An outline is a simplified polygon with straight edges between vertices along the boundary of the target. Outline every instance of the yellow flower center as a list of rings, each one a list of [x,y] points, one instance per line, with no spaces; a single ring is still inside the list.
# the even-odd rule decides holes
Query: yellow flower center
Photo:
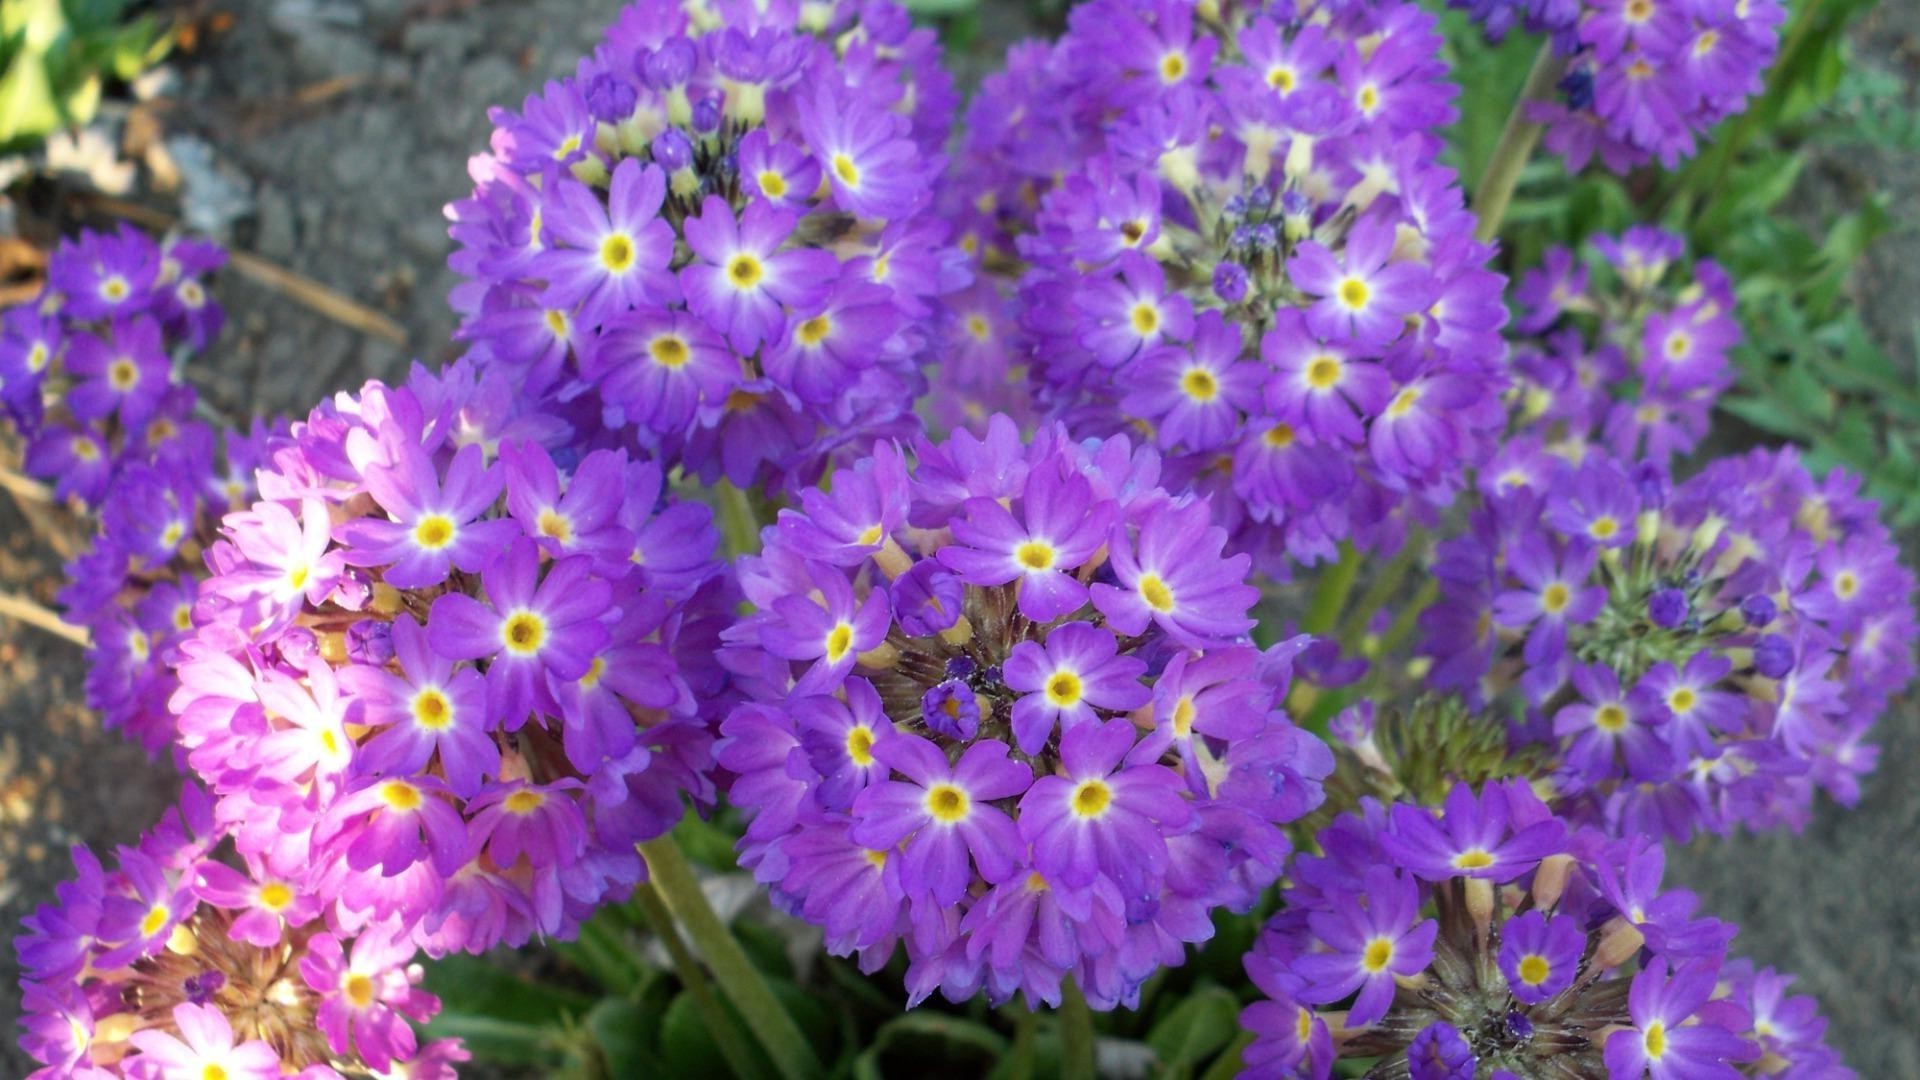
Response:
[[[1343,364],[1340,359],[1332,356],[1320,356],[1313,359],[1308,365],[1305,373],[1309,385],[1317,390],[1325,390],[1334,386],[1340,381],[1343,371]]]
[[[545,537],[554,539],[563,545],[570,543],[573,535],[570,519],[551,508],[542,511],[537,518],[537,527],[540,534]]]
[[[1697,703],[1697,696],[1694,690],[1688,687],[1680,687],[1671,692],[1668,698],[1668,705],[1673,712],[1682,714],[1691,711]]]
[[[1176,52],[1163,55],[1159,65],[1160,76],[1163,82],[1171,84],[1180,80],[1186,75],[1188,68],[1187,59],[1183,53]]]
[[[1362,956],[1362,968],[1370,974],[1376,974],[1386,970],[1391,962],[1394,950],[1392,941],[1385,938],[1374,938],[1367,944]]]
[[[1031,540],[1020,545],[1016,550],[1015,555],[1017,562],[1028,570],[1039,571],[1052,568],[1056,558],[1056,554],[1049,544]]]
[[[1290,93],[1297,84],[1297,77],[1294,71],[1285,67],[1274,67],[1267,72],[1266,81],[1269,86],[1283,94]]]
[[[1842,599],[1851,599],[1859,590],[1859,578],[1851,571],[1843,571],[1835,577],[1833,588],[1835,595]]]
[[[1403,417],[1410,412],[1419,399],[1420,393],[1416,388],[1408,387],[1402,389],[1390,404],[1387,410],[1387,415],[1396,418]]]
[[[833,155],[831,163],[834,174],[848,187],[859,187],[861,180],[861,173],[855,162],[847,154],[841,153]]]
[[[504,800],[504,806],[507,811],[520,815],[529,814],[543,806],[546,800],[545,794],[538,791],[524,789],[515,791]]]
[[[1366,113],[1372,113],[1380,105],[1380,96],[1378,88],[1370,84],[1361,88],[1357,95],[1357,102],[1361,110]]]
[[[588,671],[577,681],[577,685],[584,690],[591,690],[595,688],[604,676],[606,669],[605,657],[596,656],[590,665]]]
[[[785,177],[780,173],[774,170],[764,170],[757,176],[757,181],[763,194],[772,199],[779,199],[784,197],[789,190],[789,186]]]
[[[1366,282],[1358,278],[1349,277],[1341,282],[1337,291],[1338,298],[1342,304],[1355,311],[1365,308],[1370,300],[1371,291]]]
[[[868,850],[863,854],[867,861],[876,869],[883,869],[888,859],[888,852],[881,850]]]
[[[1192,695],[1180,697],[1174,708],[1172,723],[1176,735],[1183,737],[1190,736],[1197,711]]]
[[[1138,591],[1144,602],[1155,611],[1164,612],[1171,611],[1174,606],[1174,597],[1172,591],[1158,575],[1146,574],[1139,580]]]
[[[1083,682],[1076,673],[1062,670],[1052,675],[1045,685],[1045,691],[1048,701],[1056,707],[1065,708],[1077,704],[1081,699],[1083,692]]]
[[[1122,236],[1123,246],[1134,247],[1142,240],[1147,229],[1147,223],[1139,220],[1131,220],[1121,224],[1119,230]]]
[[[305,565],[297,565],[288,572],[287,581],[290,589],[297,592],[304,588],[310,577],[310,568]]]
[[[849,623],[842,621],[835,624],[826,637],[825,656],[830,663],[837,663],[849,652],[853,641],[853,629]]]
[[[684,339],[676,335],[667,334],[657,337],[649,344],[648,351],[653,361],[664,367],[677,369],[685,365],[690,357],[690,351]]]
[[[455,536],[456,526],[452,519],[444,515],[433,514],[422,518],[413,530],[413,537],[417,546],[429,551],[438,551],[449,545]]]
[[[404,781],[392,780],[382,784],[379,793],[381,799],[391,809],[402,812],[416,810],[423,803],[423,797],[418,788]]]
[[[636,258],[635,246],[631,238],[623,233],[613,233],[604,238],[600,251],[600,258],[604,267],[610,272],[616,274],[624,273],[633,266]]]
[[[563,339],[568,336],[570,328],[570,321],[566,312],[559,309],[550,309],[545,312],[545,322],[550,331],[556,339]]]
[[[1078,816],[1084,818],[1097,818],[1105,812],[1111,803],[1113,795],[1111,787],[1101,779],[1086,779],[1075,787],[1071,800],[1073,812]]]
[[[582,144],[582,137],[577,133],[568,136],[556,146],[551,156],[556,161],[565,160],[578,150]]]
[[[1212,372],[1206,368],[1196,367],[1188,370],[1181,379],[1182,390],[1191,398],[1202,403],[1209,403],[1217,397],[1219,392],[1218,380]]]
[[[261,905],[271,911],[279,911],[287,907],[295,897],[290,886],[277,882],[271,882],[259,888],[258,899]]]
[[[880,523],[875,523],[862,532],[857,541],[860,546],[869,546],[879,543],[885,534],[883,527]]]
[[[1668,336],[1664,346],[1664,351],[1668,358],[1678,360],[1688,356],[1692,349],[1692,340],[1689,334],[1676,330]]]
[[[975,340],[984,343],[991,339],[991,325],[985,317],[977,313],[967,316],[964,324],[967,331]]]
[[[73,444],[73,452],[76,458],[84,462],[91,462],[97,459],[100,455],[99,447],[89,439],[82,438],[76,440]]]
[[[99,287],[99,294],[104,298],[113,302],[118,302],[126,298],[130,292],[130,285],[123,276],[113,275],[103,280]]]
[[[1265,433],[1263,440],[1270,449],[1285,449],[1291,446],[1296,440],[1296,433],[1290,425],[1284,424],[1277,424]]]
[[[440,689],[428,687],[421,690],[414,697],[411,711],[417,726],[430,731],[441,731],[452,725],[453,710],[449,699]]]
[[[828,315],[822,314],[807,319],[799,324],[796,335],[803,344],[809,346],[816,346],[828,337],[832,328],[832,323]]]
[[[372,979],[366,974],[351,971],[342,978],[342,991],[349,1003],[356,1009],[363,1009],[372,1004],[375,996],[375,989]]]
[[[736,288],[744,290],[756,287],[762,279],[764,271],[763,266],[757,258],[750,254],[742,253],[736,255],[729,261],[726,272],[730,281]]]
[[[1694,45],[1694,52],[1696,57],[1703,57],[1710,53],[1718,46],[1719,34],[1717,30],[1708,29],[1701,33]]]
[[[1541,597],[1541,607],[1550,614],[1557,614],[1565,610],[1569,606],[1572,596],[1571,591],[1564,583],[1554,582],[1543,591]]]
[[[221,1065],[217,1063],[208,1063],[202,1068],[201,1080],[229,1080],[228,1071]]]
[[[140,923],[141,936],[150,937],[158,933],[167,923],[172,915],[170,911],[165,905],[153,905]]]
[[[1538,986],[1544,983],[1552,972],[1550,966],[1545,958],[1537,954],[1526,954],[1517,965],[1517,972],[1521,981],[1529,986]]]
[[[1471,848],[1456,855],[1452,861],[1453,866],[1458,869],[1467,870],[1482,869],[1491,865],[1495,862],[1494,856],[1482,848]]]
[[[849,757],[858,766],[863,768],[872,764],[874,760],[872,749],[874,739],[871,730],[863,725],[850,728],[846,737],[846,746]]]
[[[1598,540],[1604,540],[1609,539],[1617,535],[1620,529],[1620,524],[1617,519],[1609,515],[1596,518],[1589,526],[1588,530],[1591,537]]]
[[[1146,302],[1141,302],[1133,307],[1130,314],[1130,321],[1137,334],[1144,337],[1155,333],[1160,325],[1160,314],[1156,306]]]
[[[1644,1046],[1647,1057],[1653,1060],[1657,1060],[1663,1057],[1667,1050],[1667,1038],[1665,1030],[1665,1024],[1656,1020],[1645,1029],[1644,1038]]]
[[[503,622],[501,632],[503,644],[509,652],[520,655],[530,655],[538,652],[546,640],[547,628],[545,620],[536,613],[522,610],[513,614]]]
[[[139,372],[137,367],[130,359],[121,359],[113,362],[109,367],[108,376],[110,385],[116,390],[124,392],[133,388],[139,382]]]
[[[40,372],[46,368],[50,362],[51,356],[50,351],[44,343],[36,342],[28,353],[27,366],[30,372]]]
[[[1626,727],[1629,719],[1628,714],[1621,705],[1610,703],[1598,708],[1595,713],[1595,726],[1608,733],[1617,733]]]
[[[928,812],[938,821],[950,824],[964,819],[970,811],[970,798],[963,790],[951,784],[941,783],[929,789],[925,802]]]

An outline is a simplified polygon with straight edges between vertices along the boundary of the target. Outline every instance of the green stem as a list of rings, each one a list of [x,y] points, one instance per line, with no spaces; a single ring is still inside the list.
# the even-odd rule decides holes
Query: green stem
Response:
[[[802,1080],[822,1072],[818,1059],[797,1025],[706,900],[690,865],[668,833],[639,845],[654,884],[677,923],[686,930],[723,994],[747,1022],[747,1026],[765,1048],[776,1068],[786,1080]]]
[[[1094,1080],[1097,1075],[1091,1012],[1083,995],[1070,977],[1062,985],[1062,1003],[1057,1013],[1062,1049],[1062,1061],[1061,1074],[1064,1080]]]
[[[1011,1058],[1008,1080],[1033,1080],[1036,1075],[1035,1053],[1037,1013],[1020,1005],[1015,1007],[1020,1010],[1016,1018],[1015,1036],[1010,1053]]]
[[[1382,656],[1390,656],[1416,628],[1419,615],[1437,598],[1439,590],[1437,579],[1429,577],[1414,596],[1400,612],[1380,639],[1378,653]]]
[[[1357,576],[1362,556],[1350,541],[1343,541],[1339,561],[1327,568],[1317,584],[1300,627],[1304,632],[1323,636],[1335,628]]]
[[[636,903],[645,920],[668,952],[680,981],[733,1072],[740,1077],[757,1078],[766,1076],[762,1063],[751,1051],[749,1037],[714,995],[710,984],[698,962],[680,936],[672,916],[658,892],[651,883],[643,883],[635,892]]]
[[[1241,1072],[1243,1067],[1243,1051],[1254,1042],[1254,1033],[1243,1030],[1199,1080],[1231,1080]]]
[[[750,494],[723,479],[714,488],[718,501],[718,516],[727,553],[734,556],[757,553],[759,549],[761,523]]]
[[[1415,564],[1424,553],[1424,537],[1416,532],[1408,536],[1400,552],[1372,582],[1342,622],[1338,637],[1344,643],[1356,643],[1362,638],[1375,613],[1389,602]]]
[[[1503,129],[1499,140],[1481,176],[1472,200],[1472,208],[1480,218],[1476,236],[1481,242],[1490,242],[1497,236],[1524,167],[1543,132],[1543,125],[1526,117],[1527,107],[1534,102],[1546,99],[1563,74],[1564,62],[1555,54],[1552,42],[1547,40],[1542,46]]]

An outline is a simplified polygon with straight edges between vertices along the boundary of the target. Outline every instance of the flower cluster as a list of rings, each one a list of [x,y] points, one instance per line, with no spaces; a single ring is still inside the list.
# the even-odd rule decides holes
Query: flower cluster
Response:
[[[433,376],[418,368],[402,388],[374,384],[317,408],[260,474],[262,501],[226,518],[183,657],[173,703],[185,759],[209,787],[242,855],[342,923],[391,925],[398,939],[436,954],[568,933],[600,903],[625,891],[645,873],[634,844],[665,832],[683,813],[682,795],[710,802],[710,731],[700,705],[716,701],[725,681],[711,655],[730,608],[709,510],[670,495],[658,464],[607,449],[576,456],[566,426],[528,407],[498,372],[479,377],[462,361]]]
[[[923,390],[928,334],[922,323],[935,297],[965,283],[965,267],[929,210],[955,96],[931,31],[912,27],[903,9],[889,3],[729,6],[723,27],[676,2],[631,4],[573,76],[550,84],[515,113],[496,109],[493,154],[473,160],[474,194],[448,207],[457,248],[450,264],[468,280],[453,296],[474,361],[512,374],[521,391],[588,425],[626,432],[639,446],[709,481],[722,476],[743,488],[812,482],[831,452],[917,428],[910,403]]]
[[[1864,736],[1890,697],[1913,676],[1913,577],[1855,477],[1838,471],[1816,480],[1792,451],[1761,451],[1713,462],[1677,487],[1652,463],[1629,467],[1595,449],[1576,466],[1523,442],[1505,451],[1467,534],[1440,543],[1435,568],[1441,599],[1421,617],[1432,685],[1505,710],[1511,689],[1516,744],[1552,747],[1560,765],[1551,772],[1561,808],[1618,833],[1685,837],[1698,831],[1801,824],[1817,788],[1850,805],[1877,755]]]
[[[208,346],[224,322],[220,307],[209,297],[204,276],[224,263],[224,251],[204,242],[177,238],[162,244],[124,226],[117,234],[85,233],[54,251],[43,296],[0,319],[0,400],[25,443],[25,470],[53,482],[55,497],[80,503],[98,520],[90,548],[66,568],[67,585],[59,595],[67,620],[88,630],[90,644],[84,697],[109,729],[122,730],[154,754],[173,737],[166,701],[174,685],[165,663],[189,629],[201,554],[219,516],[252,498],[252,467],[263,459],[276,433],[262,425],[221,437],[194,415],[196,395],[176,377],[175,363]]]
[[[903,940],[913,1003],[938,990],[956,1002],[977,993],[1057,1003],[1069,975],[1098,1009],[1130,1003],[1153,970],[1181,962],[1184,945],[1210,938],[1212,908],[1247,909],[1279,873],[1290,847],[1278,827],[1315,808],[1332,757],[1320,741],[1294,727],[1280,708],[1297,640],[1264,653],[1243,641],[1256,591],[1244,584],[1247,557],[1221,555],[1226,538],[1202,500],[1170,497],[1157,483],[1157,457],[1120,439],[1076,446],[1053,428],[1026,445],[1009,419],[993,417],[983,439],[961,432],[944,444],[917,443],[913,467],[888,443],[763,531],[762,554],[741,560],[741,587],[757,610],[729,631],[725,660],[749,697],[724,721],[718,761],[736,776],[729,798],[749,816],[741,856],[785,908],[826,929],[828,948],[877,969]]]
[[[413,1027],[438,1012],[438,1000],[421,989],[413,945],[391,925],[338,919],[291,880],[277,875],[256,859],[235,860],[206,795],[189,786],[182,803],[132,846],[118,849],[111,871],[88,848],[73,849],[76,877],[58,887],[56,899],[27,917],[16,945],[23,970],[24,1049],[44,1066],[34,1077],[224,1080],[338,1080],[343,1075],[404,1076],[424,1080],[449,1077],[468,1053],[454,1040],[420,1044]]]
[[[1642,225],[1617,237],[1601,236],[1590,242],[1603,261],[1596,267],[1576,260],[1571,250],[1556,247],[1546,252],[1541,266],[1524,274],[1515,293],[1515,330],[1523,336],[1514,349],[1514,374],[1521,390],[1517,427],[1551,444],[1570,446],[1599,441],[1622,460],[1644,460],[1665,468],[1675,455],[1691,452],[1706,435],[1714,403],[1734,379],[1728,353],[1742,341],[1731,281],[1714,261],[1700,260],[1688,274],[1675,270],[1684,256],[1684,240],[1664,230]]]
[[[1449,0],[1450,6],[1468,9],[1496,41],[1515,25],[1549,35],[1560,78],[1558,99],[1530,103],[1529,118],[1548,125],[1544,141],[1577,171],[1597,155],[1608,170],[1621,174],[1655,159],[1670,170],[1695,152],[1697,138],[1723,119],[1738,113],[1763,89],[1763,74],[1777,56],[1779,28],[1787,14],[1780,0],[1698,3],[1681,0]]]
[[[1402,523],[1399,507],[1445,504],[1461,484],[1463,466],[1490,451],[1504,389],[1501,288],[1452,173],[1436,163],[1437,130],[1455,116],[1434,18],[1412,4],[1330,5],[1310,16],[1237,9],[1231,18],[1160,0],[1102,0],[1074,8],[1069,31],[1048,60],[1049,93],[1032,101],[1029,76],[994,85],[975,112],[1000,111],[1016,118],[974,133],[989,164],[1001,142],[1062,125],[1097,134],[1062,182],[1039,197],[1032,223],[1013,245],[1027,266],[1017,291],[1021,327],[1030,342],[1035,390],[1078,434],[1140,429],[1165,453],[1174,484],[1208,493],[1235,546],[1269,573],[1285,573],[1285,556],[1316,562],[1349,538],[1363,547],[1392,546]],[[1009,172],[998,188],[1030,186],[1032,176]],[[991,96],[1018,91],[1019,106]]]
[[[1340,1059],[1378,1059],[1371,1074],[1431,1080],[1605,1076],[1615,1080],[1715,1078],[1759,1075],[1850,1076],[1820,1039],[1825,1028],[1809,998],[1784,998],[1786,980],[1725,957],[1734,926],[1695,914],[1697,899],[1686,890],[1661,888],[1665,857],[1659,844],[1571,829],[1519,782],[1450,790],[1443,809],[1367,802],[1320,833],[1322,853],[1296,859],[1282,912],[1268,924],[1245,967],[1267,998],[1246,1009],[1242,1021],[1257,1039],[1246,1052],[1247,1076],[1327,1079]]]
[[[210,471],[213,452],[210,431],[192,420],[196,395],[177,378],[175,359],[205,347],[222,325],[224,314],[208,293],[203,277],[223,265],[226,253],[212,244],[175,238],[162,244],[125,225],[115,233],[87,232],[60,245],[48,262],[46,287],[34,302],[9,310],[0,321],[0,403],[26,442],[25,471],[53,483],[58,498],[74,498],[91,507],[102,505],[112,480],[129,465],[148,464],[193,476]]]

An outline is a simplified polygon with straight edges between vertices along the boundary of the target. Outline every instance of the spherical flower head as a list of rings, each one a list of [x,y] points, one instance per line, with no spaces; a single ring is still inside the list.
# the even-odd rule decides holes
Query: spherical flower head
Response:
[[[725,701],[724,674],[712,660],[713,637],[732,600],[718,567],[712,513],[673,495],[662,467],[630,446],[578,450],[565,444],[570,429],[464,361],[435,376],[419,371],[400,389],[375,383],[318,408],[260,474],[263,500],[227,518],[228,537],[207,551],[211,569],[191,637],[179,645],[180,690],[172,699],[187,760],[236,822],[236,846],[294,888],[435,950],[475,950],[571,930],[604,899],[630,887],[645,872],[633,846],[672,827],[686,795],[708,801],[711,735],[702,703]],[[392,1024],[358,1011],[349,993],[334,1041]]]
[[[1711,261],[1688,264],[1681,236],[1642,225],[1619,236],[1596,236],[1578,258],[1565,247],[1550,250],[1543,268],[1528,272],[1516,289],[1516,366],[1522,374],[1517,423],[1555,441],[1604,441],[1621,463],[1641,461],[1662,467],[1696,447],[1705,436],[1712,407],[1734,380],[1730,353],[1742,341],[1731,280]],[[1579,481],[1587,499],[1604,498],[1608,477],[1582,470]]]
[[[1501,289],[1452,174],[1434,164],[1438,127],[1453,115],[1433,19],[1407,4],[1347,5],[1313,20],[1282,20],[1249,10],[1201,21],[1182,5],[1139,5],[1113,0],[1080,11],[1043,70],[1010,72],[1007,92],[1022,91],[1015,131],[977,115],[975,183],[993,184],[994,229],[1015,234],[981,245],[982,270],[1018,281],[1016,307],[1042,405],[1082,436],[1144,431],[1179,484],[1206,492],[1234,550],[1250,553],[1270,575],[1329,556],[1344,539],[1366,548],[1396,544],[1405,516],[1450,502],[1468,466],[1490,453],[1504,384]],[[1073,161],[1053,188],[1037,192],[1047,171],[1010,158],[1015,133],[1051,141]]]
[[[1388,809],[1369,797],[1320,832],[1321,853],[1296,858],[1281,911],[1270,920],[1244,963],[1266,999],[1247,1009],[1242,1022],[1254,1036],[1245,1061],[1272,1064],[1280,1075],[1331,1076],[1341,1056],[1416,1077],[1469,1077],[1490,1064],[1494,1075],[1743,1076],[1734,1066],[1758,1057],[1750,1015],[1739,1001],[1714,988],[1733,928],[1695,916],[1692,894],[1660,888],[1659,846],[1639,841],[1609,841],[1595,829],[1577,829],[1564,846],[1500,886],[1465,869],[1449,877],[1429,876],[1423,860],[1390,841],[1401,831],[1402,811],[1430,815],[1430,809],[1403,803]],[[1535,804],[1526,816],[1565,832],[1568,824]],[[1820,1060],[1817,1033],[1805,1038],[1807,1060]]]
[[[1457,0],[1452,6],[1467,7],[1496,41],[1515,21],[1515,10],[1525,11],[1525,29],[1550,35],[1558,69],[1565,72],[1554,98],[1529,102],[1528,117],[1548,126],[1544,144],[1564,157],[1569,170],[1581,170],[1597,155],[1608,170],[1622,174],[1655,160],[1671,170],[1695,152],[1698,137],[1725,118],[1740,113],[1763,88],[1763,76],[1778,51],[1778,30],[1786,17],[1785,6],[1771,0],[1724,8],[1699,9],[1617,0],[1514,4]]]
[[[464,1058],[457,1041],[419,1049],[412,1024],[424,1022],[439,1010],[439,1000],[419,989],[414,945],[392,925],[367,926],[354,933],[325,933],[319,897],[232,849],[232,827],[213,823],[213,804],[190,784],[180,804],[130,847],[120,848],[111,873],[84,848],[75,848],[76,877],[55,889],[56,899],[26,918],[20,940],[27,1033],[21,1046],[53,1074],[98,1077],[226,1077],[259,1080],[315,1071],[405,1072],[416,1063]],[[173,894],[163,917],[149,899],[156,888]],[[116,913],[139,906],[138,920],[123,926]],[[334,1017],[339,1009],[353,1014],[337,1033]]]
[[[796,490],[817,478],[830,456],[857,456],[879,437],[917,429],[911,402],[924,389],[932,339],[914,325],[937,296],[967,284],[964,269],[931,211],[940,144],[955,100],[931,32],[913,29],[892,4],[853,10],[739,9],[722,20],[696,19],[679,9],[631,8],[570,77],[550,83],[515,112],[495,110],[494,153],[473,162],[474,193],[448,207],[457,249],[449,263],[464,280],[453,296],[474,361],[503,371],[517,391],[589,424],[617,431],[710,482],[723,476],[744,489],[782,483]]]
[[[1876,757],[1863,739],[1891,693],[1912,678],[1912,576],[1853,477],[1838,472],[1816,480],[1792,453],[1757,452],[1714,462],[1671,485],[1656,461],[1624,462],[1590,446],[1577,466],[1550,454],[1525,468],[1525,482],[1484,486],[1466,534],[1442,541],[1435,554],[1442,599],[1423,614],[1433,688],[1461,694],[1469,708],[1511,718],[1515,743],[1548,748],[1557,810],[1616,833],[1688,836],[1698,831],[1778,827],[1803,822],[1817,790],[1849,803]],[[1656,236],[1622,242],[1620,264],[1654,267],[1669,254]]]
[[[786,909],[827,928],[829,948],[877,966],[904,941],[913,1002],[938,989],[958,1001],[985,985],[991,997],[1055,1002],[1068,975],[1103,1009],[1129,1001],[1166,950],[1137,955],[1123,945],[1129,920],[1170,942],[1196,941],[1211,907],[1243,903],[1278,874],[1288,848],[1276,827],[1313,809],[1331,760],[1281,712],[1286,668],[1243,641],[1254,593],[1241,582],[1247,561],[1222,555],[1225,537],[1202,505],[1159,489],[1157,457],[1120,439],[1076,445],[1055,427],[1024,441],[1010,418],[993,417],[985,433],[881,451],[835,476],[831,491],[810,491],[761,534],[762,551],[741,561],[741,588],[754,609],[727,632],[724,659],[751,697],[725,720],[719,760],[736,778],[730,799],[749,816],[740,855]],[[857,914],[841,900],[848,888],[872,903]]]

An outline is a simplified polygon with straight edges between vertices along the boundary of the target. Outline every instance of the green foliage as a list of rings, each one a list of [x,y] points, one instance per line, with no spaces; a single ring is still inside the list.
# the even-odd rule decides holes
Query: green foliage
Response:
[[[124,19],[129,0],[0,0],[0,123],[0,149],[15,150],[31,146],[60,128],[86,123],[96,112],[106,82],[131,80],[165,54],[172,40],[152,16]]]

